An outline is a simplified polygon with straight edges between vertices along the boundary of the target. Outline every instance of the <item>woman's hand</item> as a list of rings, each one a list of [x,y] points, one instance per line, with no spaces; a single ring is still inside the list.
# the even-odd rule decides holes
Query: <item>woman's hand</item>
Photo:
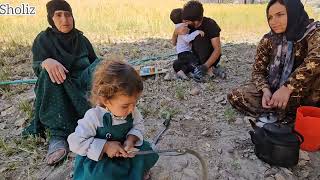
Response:
[[[273,107],[269,106],[270,101],[272,97],[272,94],[270,90],[271,89],[265,88],[261,90],[263,91],[262,101],[262,107],[268,109],[272,108]]]
[[[117,157],[128,157],[128,153],[124,150],[120,142],[116,141],[109,141],[104,145],[103,152],[106,153],[110,158]]]
[[[44,60],[41,65],[48,73],[50,78],[53,83],[62,84],[66,78],[66,73],[70,72],[60,63],[58,61],[51,58],[48,58]]]
[[[271,106],[275,108],[284,109],[287,107],[287,104],[289,100],[290,96],[292,92],[290,89],[285,86],[281,86],[272,96],[272,97],[269,103],[269,106]]]

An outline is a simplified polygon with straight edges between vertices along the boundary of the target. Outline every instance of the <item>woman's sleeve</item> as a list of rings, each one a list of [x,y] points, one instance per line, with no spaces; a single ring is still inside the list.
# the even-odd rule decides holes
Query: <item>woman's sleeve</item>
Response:
[[[97,58],[97,57],[96,53],[95,53],[92,45],[89,40],[85,37],[84,37],[87,49],[88,49],[88,56],[90,63],[93,63]]]
[[[303,87],[305,87],[313,81],[316,77],[319,78],[320,72],[320,29],[318,29],[308,40],[308,53],[302,64],[297,68],[295,70],[291,75],[288,80],[285,84],[290,90],[295,91],[301,91]]]
[[[33,44],[32,46],[33,60],[32,67],[36,76],[38,76],[40,73],[42,69],[41,64],[44,60],[51,57],[50,48],[48,43],[45,39],[45,35],[43,34],[46,32],[41,32],[35,39]]]
[[[269,39],[265,35],[258,45],[256,54],[255,58],[255,62],[253,66],[252,79],[252,80],[256,87],[258,91],[260,91],[264,88],[268,88],[270,89],[267,78],[268,76],[268,71],[267,69],[270,62],[271,49],[272,47]]]
[[[100,119],[94,109],[89,109],[86,113],[83,119],[80,119],[74,133],[73,133],[68,136],[68,140],[69,146],[71,151],[77,154],[82,156],[86,156],[91,159],[95,161],[98,161],[101,156],[105,144],[107,140],[103,139],[95,138],[97,128],[102,126],[102,122],[100,122],[101,118]]]
[[[134,135],[138,137],[139,139],[139,141],[134,145],[137,146],[141,146],[143,144],[143,140],[144,128],[144,122],[143,118],[141,114],[137,108],[136,106],[132,114],[133,120],[133,128],[129,131],[127,135]]]

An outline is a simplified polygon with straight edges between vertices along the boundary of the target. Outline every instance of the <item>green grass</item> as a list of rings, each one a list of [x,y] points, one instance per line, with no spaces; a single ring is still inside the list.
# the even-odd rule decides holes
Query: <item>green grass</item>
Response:
[[[31,136],[31,135],[26,138],[21,138],[15,139],[13,140],[16,145],[17,148],[21,151],[28,152],[26,153],[32,154],[36,153],[37,149],[37,148],[39,145],[43,145],[45,141],[43,138],[36,136]]]
[[[236,111],[231,107],[227,107],[224,112],[224,115],[226,119],[229,123],[234,122],[236,117]]]
[[[153,108],[145,104],[144,105],[138,104],[138,108],[141,112],[141,113],[143,116],[144,117],[152,116],[157,114],[157,109],[155,108]]]
[[[9,79],[10,74],[10,70],[6,67],[2,66],[4,67],[1,66],[0,73],[0,79],[1,81]]]
[[[31,120],[32,114],[32,103],[26,100],[22,101],[19,103],[19,110],[23,112],[29,120],[30,118]]]
[[[209,80],[208,85],[207,87],[209,91],[215,91],[217,89],[216,84],[215,82],[211,81],[210,82]]]
[[[175,88],[175,97],[179,100],[184,100],[185,98],[186,91],[186,87],[185,85],[181,83],[177,83],[177,84]]]
[[[14,94],[15,95],[21,93],[28,89],[30,89],[30,87],[31,85],[22,84],[24,85],[14,86],[8,85],[4,85],[0,86],[0,97],[4,98],[4,99],[8,98],[12,98]],[[11,73],[9,77],[12,77],[13,75],[13,73]],[[10,78],[6,79],[4,80],[9,80]]]
[[[0,138],[0,152],[4,153],[5,156],[11,156],[19,152],[19,150],[13,147],[1,137]]]
[[[181,111],[177,108],[179,107],[165,106],[160,108],[159,117],[163,119],[169,120],[170,119],[174,116],[180,112]]]
[[[231,167],[236,170],[237,170],[241,169],[241,165],[239,161],[237,160],[233,160],[232,164],[231,162]]]
[[[5,86],[0,86],[0,97],[5,98],[11,97],[11,96],[15,94],[15,91],[11,90],[9,85],[3,85]]]
[[[33,136],[23,138],[21,137],[9,138],[5,139],[2,137],[0,137],[0,155],[3,157],[4,161],[2,164],[4,168],[0,175],[0,176],[4,177],[9,175],[11,177],[12,173],[16,174],[17,170],[20,171],[24,171],[23,175],[25,173],[27,179],[34,179],[31,174],[32,174],[38,169],[40,164],[43,163],[44,156],[46,151],[44,150],[46,143],[45,139],[39,137]],[[17,159],[18,155],[20,157]]]
[[[30,155],[34,154],[38,154],[38,149],[36,148],[40,145],[43,145],[45,141],[43,138],[35,136],[30,136],[26,138],[20,138],[22,137],[11,139],[13,140],[7,140],[7,141],[1,137],[0,138],[0,151],[2,154],[3,152],[5,156],[9,157],[16,154],[20,152],[26,152],[30,154]]]
[[[174,27],[169,18],[170,11],[174,8],[182,7],[185,2],[176,0],[156,0],[152,1],[146,0],[106,0],[108,1],[99,0],[81,1],[81,3],[77,0],[70,0],[68,1],[73,9],[76,27],[84,32],[89,39],[96,43],[108,43],[120,39],[142,39],[152,37],[170,38]],[[215,19],[222,29],[221,36],[222,40],[227,41],[250,38],[259,38],[269,30],[265,16],[265,4],[248,5],[226,4],[204,4],[204,15]],[[0,21],[0,41],[31,44],[38,33],[48,27],[48,23],[46,19],[46,12],[45,5],[47,1],[37,0],[27,0],[23,2],[36,7],[36,16],[1,16]],[[10,6],[16,6],[20,4],[16,1],[10,1]],[[309,7],[310,16],[315,17]],[[0,3],[9,2],[4,0],[0,0]]]

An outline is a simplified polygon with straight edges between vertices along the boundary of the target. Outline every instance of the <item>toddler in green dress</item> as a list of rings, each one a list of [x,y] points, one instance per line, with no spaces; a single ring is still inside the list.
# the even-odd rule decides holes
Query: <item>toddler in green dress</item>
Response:
[[[145,155],[135,155],[130,152],[136,148],[140,150],[152,150],[150,144],[143,139],[144,126],[142,117],[136,106],[137,101],[141,95],[143,88],[143,83],[141,78],[134,68],[124,62],[117,60],[107,60],[100,63],[94,74],[91,93],[91,100],[93,107],[86,112],[83,118],[78,121],[78,125],[73,133],[69,135],[68,140],[70,150],[77,154],[74,170],[74,180],[92,180],[96,179],[117,180],[140,180],[150,178],[149,170],[153,167],[158,160],[159,156],[155,154]]]

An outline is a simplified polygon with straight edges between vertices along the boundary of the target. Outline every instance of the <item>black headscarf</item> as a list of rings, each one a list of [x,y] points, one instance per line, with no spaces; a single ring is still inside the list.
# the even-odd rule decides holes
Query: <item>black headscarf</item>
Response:
[[[72,17],[73,17],[71,6],[65,1],[63,0],[51,0],[46,4],[47,14],[47,19],[49,24],[54,28],[56,28],[52,18],[53,18],[55,11],[59,10],[66,11],[70,12]]]
[[[80,39],[79,39],[82,34],[83,33],[75,28],[75,24],[74,17],[73,20],[73,28],[70,32],[66,33],[60,32],[55,25],[52,18],[53,18],[55,11],[59,10],[66,11],[70,12],[72,17],[73,17],[73,15],[71,6],[66,1],[62,0],[51,0],[46,4],[47,12],[47,18],[48,22],[52,27],[52,29],[48,27],[47,31],[49,31],[54,34],[57,40],[57,42],[66,52],[71,54],[75,56],[79,55],[81,50],[80,45]]]
[[[68,11],[72,13],[71,7],[66,1],[58,0],[52,0],[47,3],[48,22],[53,28],[49,27],[44,31],[40,32],[34,41],[32,48],[33,56],[33,68],[36,75],[38,76],[42,70],[41,64],[44,60],[48,58],[52,58],[58,61],[63,65],[71,72],[79,67],[74,65],[78,63],[77,61],[83,58],[88,57],[90,64],[94,62],[97,58],[91,43],[83,34],[82,32],[78,30],[74,27],[70,32],[66,33],[60,32],[54,25],[52,18],[55,11],[60,10]],[[84,64],[85,64],[85,60],[81,60]]]
[[[306,31],[306,27],[310,24],[309,17],[307,13],[304,9],[304,7],[300,0],[281,0],[283,1],[283,5],[286,7],[288,19],[287,27],[285,33],[286,39],[289,41],[296,41],[302,38],[304,34]],[[279,2],[279,0],[270,0],[270,1],[267,6],[266,12],[268,17],[268,13],[269,9],[274,3]]]

